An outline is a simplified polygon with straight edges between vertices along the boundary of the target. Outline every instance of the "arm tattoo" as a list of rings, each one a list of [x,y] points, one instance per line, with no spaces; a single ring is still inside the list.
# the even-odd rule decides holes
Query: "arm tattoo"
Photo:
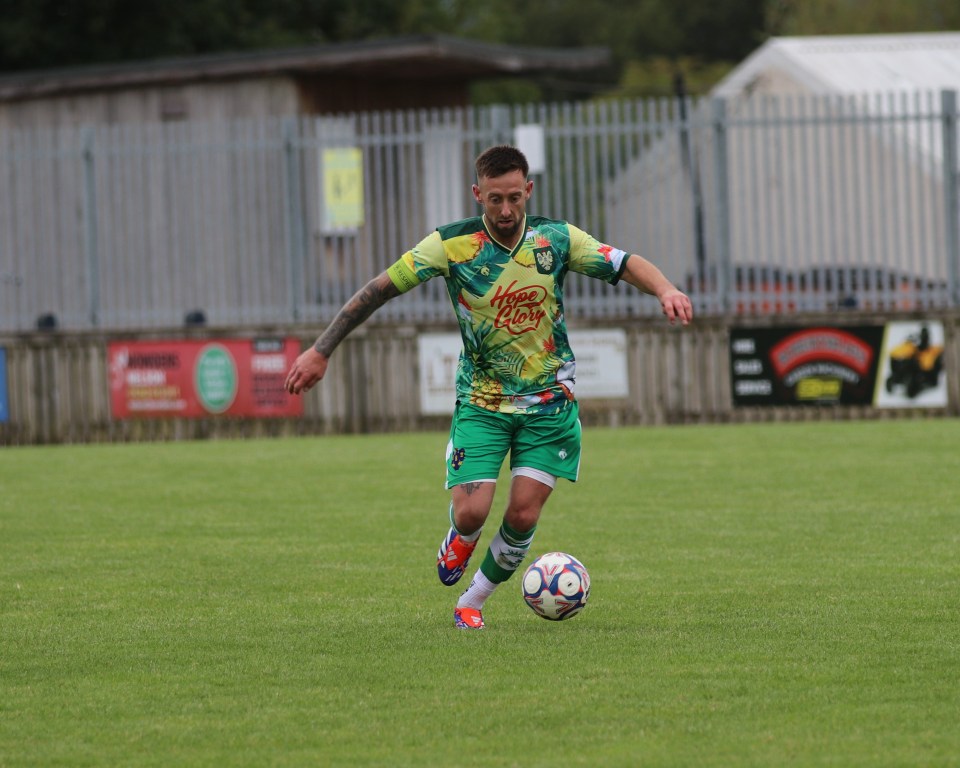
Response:
[[[317,340],[314,345],[315,350],[328,358],[333,351],[348,334],[367,319],[373,312],[389,300],[398,296],[400,292],[385,273],[365,284],[343,307],[334,319]]]

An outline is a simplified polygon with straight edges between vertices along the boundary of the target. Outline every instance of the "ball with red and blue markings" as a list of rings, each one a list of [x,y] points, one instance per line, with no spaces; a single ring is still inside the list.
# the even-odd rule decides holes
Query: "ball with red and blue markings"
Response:
[[[521,582],[524,601],[538,615],[546,619],[556,621],[568,619],[578,614],[585,607],[590,591],[590,576],[584,565],[571,555],[560,552],[552,552],[540,556],[529,565],[524,574]]]

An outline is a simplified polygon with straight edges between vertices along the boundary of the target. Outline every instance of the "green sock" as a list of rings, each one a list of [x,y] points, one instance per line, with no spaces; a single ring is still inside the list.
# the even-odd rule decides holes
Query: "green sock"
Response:
[[[526,532],[517,532],[504,521],[490,544],[480,568],[483,575],[493,583],[500,583],[506,581],[519,567],[526,555],[532,542],[536,527]]]

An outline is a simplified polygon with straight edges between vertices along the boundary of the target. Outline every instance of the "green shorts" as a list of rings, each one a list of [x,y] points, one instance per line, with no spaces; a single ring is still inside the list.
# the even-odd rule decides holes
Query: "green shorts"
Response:
[[[528,467],[576,482],[578,477],[581,451],[581,428],[578,404],[574,401],[558,413],[545,414],[505,413],[491,412],[469,404],[456,404],[451,427],[446,459],[447,468],[446,489],[465,482],[498,479],[501,467],[508,451],[511,455],[510,468]]]

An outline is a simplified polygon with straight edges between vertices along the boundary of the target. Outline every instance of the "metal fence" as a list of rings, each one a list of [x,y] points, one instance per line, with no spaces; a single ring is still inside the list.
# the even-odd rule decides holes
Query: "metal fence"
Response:
[[[741,100],[612,101],[197,123],[104,126],[10,133],[0,136],[0,332],[49,328],[135,330],[176,327],[189,322],[236,326],[326,322],[355,290],[437,226],[476,213],[471,193],[473,159],[486,145],[523,139],[545,161],[536,170],[530,212],[568,220],[607,242],[649,257],[689,292],[701,314],[787,314],[804,311],[912,310],[960,307],[960,195],[958,191],[958,109],[955,91],[845,97],[760,97]],[[657,303],[632,291],[577,277],[568,281],[568,315],[581,319],[657,313]],[[385,306],[372,322],[450,320],[448,297],[437,280]]]

